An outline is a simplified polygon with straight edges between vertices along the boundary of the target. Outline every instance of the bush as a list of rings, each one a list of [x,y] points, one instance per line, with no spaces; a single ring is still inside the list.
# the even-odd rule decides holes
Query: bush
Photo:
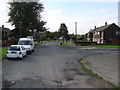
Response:
[[[97,42],[89,41],[75,41],[75,43],[74,41],[75,45],[85,46],[90,45],[97,45]]]

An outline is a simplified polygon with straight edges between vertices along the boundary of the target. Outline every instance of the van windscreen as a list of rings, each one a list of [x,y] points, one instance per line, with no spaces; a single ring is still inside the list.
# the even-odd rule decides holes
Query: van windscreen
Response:
[[[18,42],[18,45],[30,45],[31,43],[31,41],[28,41],[22,40]]]

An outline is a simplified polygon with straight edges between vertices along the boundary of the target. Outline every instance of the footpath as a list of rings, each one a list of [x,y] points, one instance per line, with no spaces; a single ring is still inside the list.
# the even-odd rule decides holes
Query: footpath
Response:
[[[118,59],[119,61],[118,57],[120,53],[114,53],[112,54],[102,54],[94,56],[89,57],[83,60],[83,61],[85,64],[84,65],[90,70],[91,70],[100,76],[104,78],[102,79],[106,79],[105,80],[110,82],[118,86],[119,81],[118,80]]]
[[[118,50],[118,53],[101,54],[89,57],[84,59],[83,62],[84,63],[85,63],[84,65],[90,70],[102,77],[103,79],[112,83],[116,85],[116,86],[120,86],[119,78],[120,74],[117,72],[119,72],[118,70],[119,60],[118,62],[120,54],[120,50],[113,48],[108,48],[94,47],[78,46],[73,45],[73,43],[69,43],[70,46],[80,47],[78,48],[83,49],[95,49],[100,50],[98,49],[108,50],[108,49],[113,51],[116,50],[114,51]]]

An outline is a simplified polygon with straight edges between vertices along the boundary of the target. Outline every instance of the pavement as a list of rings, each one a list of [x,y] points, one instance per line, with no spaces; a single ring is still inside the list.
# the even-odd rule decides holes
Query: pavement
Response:
[[[77,46],[73,45],[73,43],[68,44],[71,46],[78,47],[79,49],[88,50],[98,50],[97,52],[101,53],[100,54],[88,57],[83,60],[85,66],[90,70],[91,70],[96,73],[100,76],[104,78],[104,80],[108,81],[116,85],[116,86],[120,86],[119,78],[118,67],[118,63],[120,62],[118,62],[120,54],[120,49],[114,48],[109,48],[93,47],[81,46]],[[110,53],[110,52],[112,51],[116,51],[118,52]],[[106,52],[107,51],[109,52]]]
[[[89,57],[83,60],[85,66],[89,69],[96,73],[100,76],[101,76],[107,81],[109,81],[118,86],[118,57],[120,54],[120,53],[111,53],[113,54],[107,53],[109,54],[103,54],[92,56]]]

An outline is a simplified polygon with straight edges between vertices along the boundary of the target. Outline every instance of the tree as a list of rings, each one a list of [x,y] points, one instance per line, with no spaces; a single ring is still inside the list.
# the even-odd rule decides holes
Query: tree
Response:
[[[9,9],[10,11],[8,14],[10,17],[8,21],[9,22],[13,23],[11,24],[15,26],[15,29],[14,30],[18,31],[16,32],[20,34],[19,36],[23,37],[26,36],[26,31],[29,36],[31,30],[32,34],[35,29],[38,31],[42,31],[45,30],[45,26],[43,29],[43,27],[45,24],[45,22],[41,20],[41,15],[40,15],[44,8],[42,3],[34,2],[11,2],[9,3],[10,7]]]
[[[66,27],[65,23],[61,23],[61,25],[59,31],[61,36],[63,36],[63,42],[64,44],[64,39],[67,40],[68,32],[67,25]]]
[[[72,34],[70,34],[70,39],[72,40],[76,40],[76,35]]]
[[[48,30],[43,26],[47,23],[44,21],[40,21],[42,22],[37,22],[36,27],[37,32],[42,32]]]
[[[80,35],[78,38],[78,40],[84,40],[85,38],[85,36],[84,35]]]
[[[45,41],[46,39],[50,39],[51,32],[49,31],[45,31],[44,33],[44,37]]]

